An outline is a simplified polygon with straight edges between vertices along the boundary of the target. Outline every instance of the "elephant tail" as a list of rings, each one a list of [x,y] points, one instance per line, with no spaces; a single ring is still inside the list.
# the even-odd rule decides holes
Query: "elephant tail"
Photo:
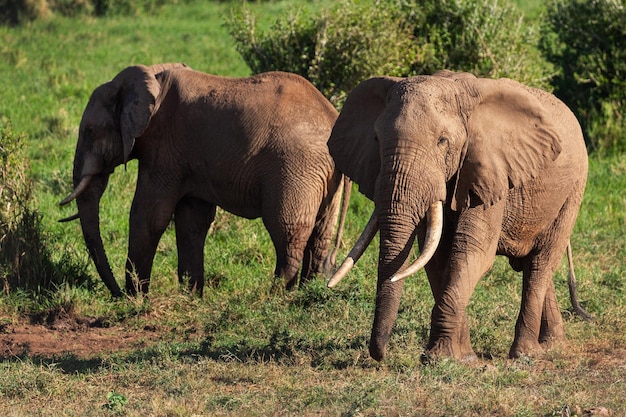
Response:
[[[583,320],[588,321],[592,321],[593,317],[580,305],[577,294],[576,283],[571,245],[571,242],[568,242],[567,250],[568,266],[569,271],[568,282],[569,291],[570,297],[570,301],[573,309]]]

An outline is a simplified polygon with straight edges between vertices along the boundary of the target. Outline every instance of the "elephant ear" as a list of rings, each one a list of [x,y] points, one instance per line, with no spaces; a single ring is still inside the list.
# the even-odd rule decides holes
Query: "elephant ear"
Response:
[[[123,145],[124,163],[127,163],[137,137],[141,136],[146,129],[153,115],[157,109],[156,103],[161,87],[150,67],[140,65],[127,67],[115,77],[111,82],[117,87],[121,104],[120,121],[120,126]]]
[[[458,175],[457,186],[452,204],[453,209],[482,205],[491,206],[506,196],[508,190],[538,176],[541,170],[557,158],[561,151],[561,140],[550,119],[550,115],[535,95],[531,93],[531,89],[510,80],[470,79],[457,81],[466,84],[471,96],[478,97],[478,102],[467,115],[468,142]]]
[[[370,199],[374,199],[375,184],[380,170],[380,163],[379,146],[374,127],[377,119],[384,109],[388,91],[401,79],[389,77],[375,77],[361,82],[349,95],[333,128],[328,144],[329,150],[338,169],[359,185],[359,190]]]

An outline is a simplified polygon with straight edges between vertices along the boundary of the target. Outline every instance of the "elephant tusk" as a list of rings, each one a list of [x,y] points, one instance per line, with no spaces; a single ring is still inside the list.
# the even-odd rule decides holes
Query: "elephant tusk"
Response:
[[[374,210],[363,231],[346,258],[338,269],[327,283],[327,288],[332,288],[344,278],[364,252],[371,242],[378,230],[378,222],[376,214]]]
[[[58,222],[67,222],[75,220],[80,218],[80,214],[78,213],[77,213],[73,215],[62,219],[58,220]]]
[[[81,180],[79,183],[70,195],[60,202],[61,207],[62,206],[67,204],[74,200],[77,197],[86,189],[92,178],[92,175],[86,175],[81,178]]]
[[[391,282],[396,282],[405,278],[415,273],[424,267],[430,260],[434,254],[438,246],[443,230],[443,205],[441,201],[439,201],[431,205],[427,213],[427,220],[428,222],[424,247],[419,257],[408,267],[404,270],[397,273],[391,277]]]

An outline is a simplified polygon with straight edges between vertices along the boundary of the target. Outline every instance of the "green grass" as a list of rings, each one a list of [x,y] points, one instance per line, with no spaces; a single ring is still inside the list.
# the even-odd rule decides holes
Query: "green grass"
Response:
[[[117,329],[126,348],[85,357],[69,353],[58,356],[21,355],[0,360],[0,416],[73,415],[183,416],[202,415],[334,415],[338,416],[455,415],[551,416],[567,405],[582,412],[595,407],[607,407],[616,415],[624,415],[626,337],[625,245],[626,223],[626,157],[591,158],[588,187],[572,242],[582,303],[597,319],[586,324],[569,313],[565,261],[555,277],[558,298],[564,313],[569,345],[558,346],[542,357],[506,360],[520,303],[521,279],[502,258],[479,284],[469,308],[473,347],[483,358],[473,365],[447,361],[426,365],[419,362],[427,338],[432,298],[424,273],[416,274],[406,285],[395,329],[390,342],[388,359],[379,364],[370,359],[367,352],[376,285],[377,242],[373,243],[350,275],[331,292],[320,279],[295,292],[282,292],[271,277],[274,265],[273,247],[261,222],[240,219],[220,211],[205,247],[208,287],[202,300],[194,299],[178,288],[174,233],[170,228],[162,239],[155,261],[150,297],[112,302],[87,256],[78,223],[60,224],[55,220],[73,213],[57,204],[71,189],[71,169],[78,122],[91,91],[129,64],[183,61],[201,71],[240,77],[248,72],[221,23],[232,3],[194,2],[164,8],[155,16],[79,19],[54,18],[15,28],[0,27],[0,76],[3,81],[0,116],[11,120],[15,130],[26,134],[34,187],[34,206],[41,214],[47,244],[56,258],[66,254],[76,263],[87,265],[93,286],[60,288],[51,298],[34,298],[22,293],[0,296],[0,340],[9,324],[66,312],[73,317],[96,320],[105,328]],[[102,201],[102,233],[116,276],[121,280],[126,252],[128,214],[136,176],[136,164],[131,162],[127,172],[118,168]],[[372,204],[354,189],[342,255],[348,251],[371,212]],[[249,3],[266,17],[286,12],[289,2]]]

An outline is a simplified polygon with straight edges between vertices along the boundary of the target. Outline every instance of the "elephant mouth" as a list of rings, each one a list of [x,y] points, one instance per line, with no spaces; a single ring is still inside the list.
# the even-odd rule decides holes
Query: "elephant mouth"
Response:
[[[414,274],[424,267],[430,260],[436,251],[443,232],[443,205],[441,201],[432,204],[427,213],[427,218],[428,220],[425,240],[424,245],[419,257],[409,266],[403,270],[397,273],[390,278],[391,282],[396,282],[404,279]]]
[[[418,258],[413,263],[403,270],[398,272],[390,278],[393,283],[404,279],[422,269],[430,260],[434,254],[437,248],[443,232],[443,203],[439,201],[432,204],[426,214],[427,226],[425,243]],[[379,226],[376,212],[374,212],[370,218],[363,231],[346,258],[328,282],[327,287],[332,288],[340,282],[348,273],[364,252],[371,242],[378,230]]]

